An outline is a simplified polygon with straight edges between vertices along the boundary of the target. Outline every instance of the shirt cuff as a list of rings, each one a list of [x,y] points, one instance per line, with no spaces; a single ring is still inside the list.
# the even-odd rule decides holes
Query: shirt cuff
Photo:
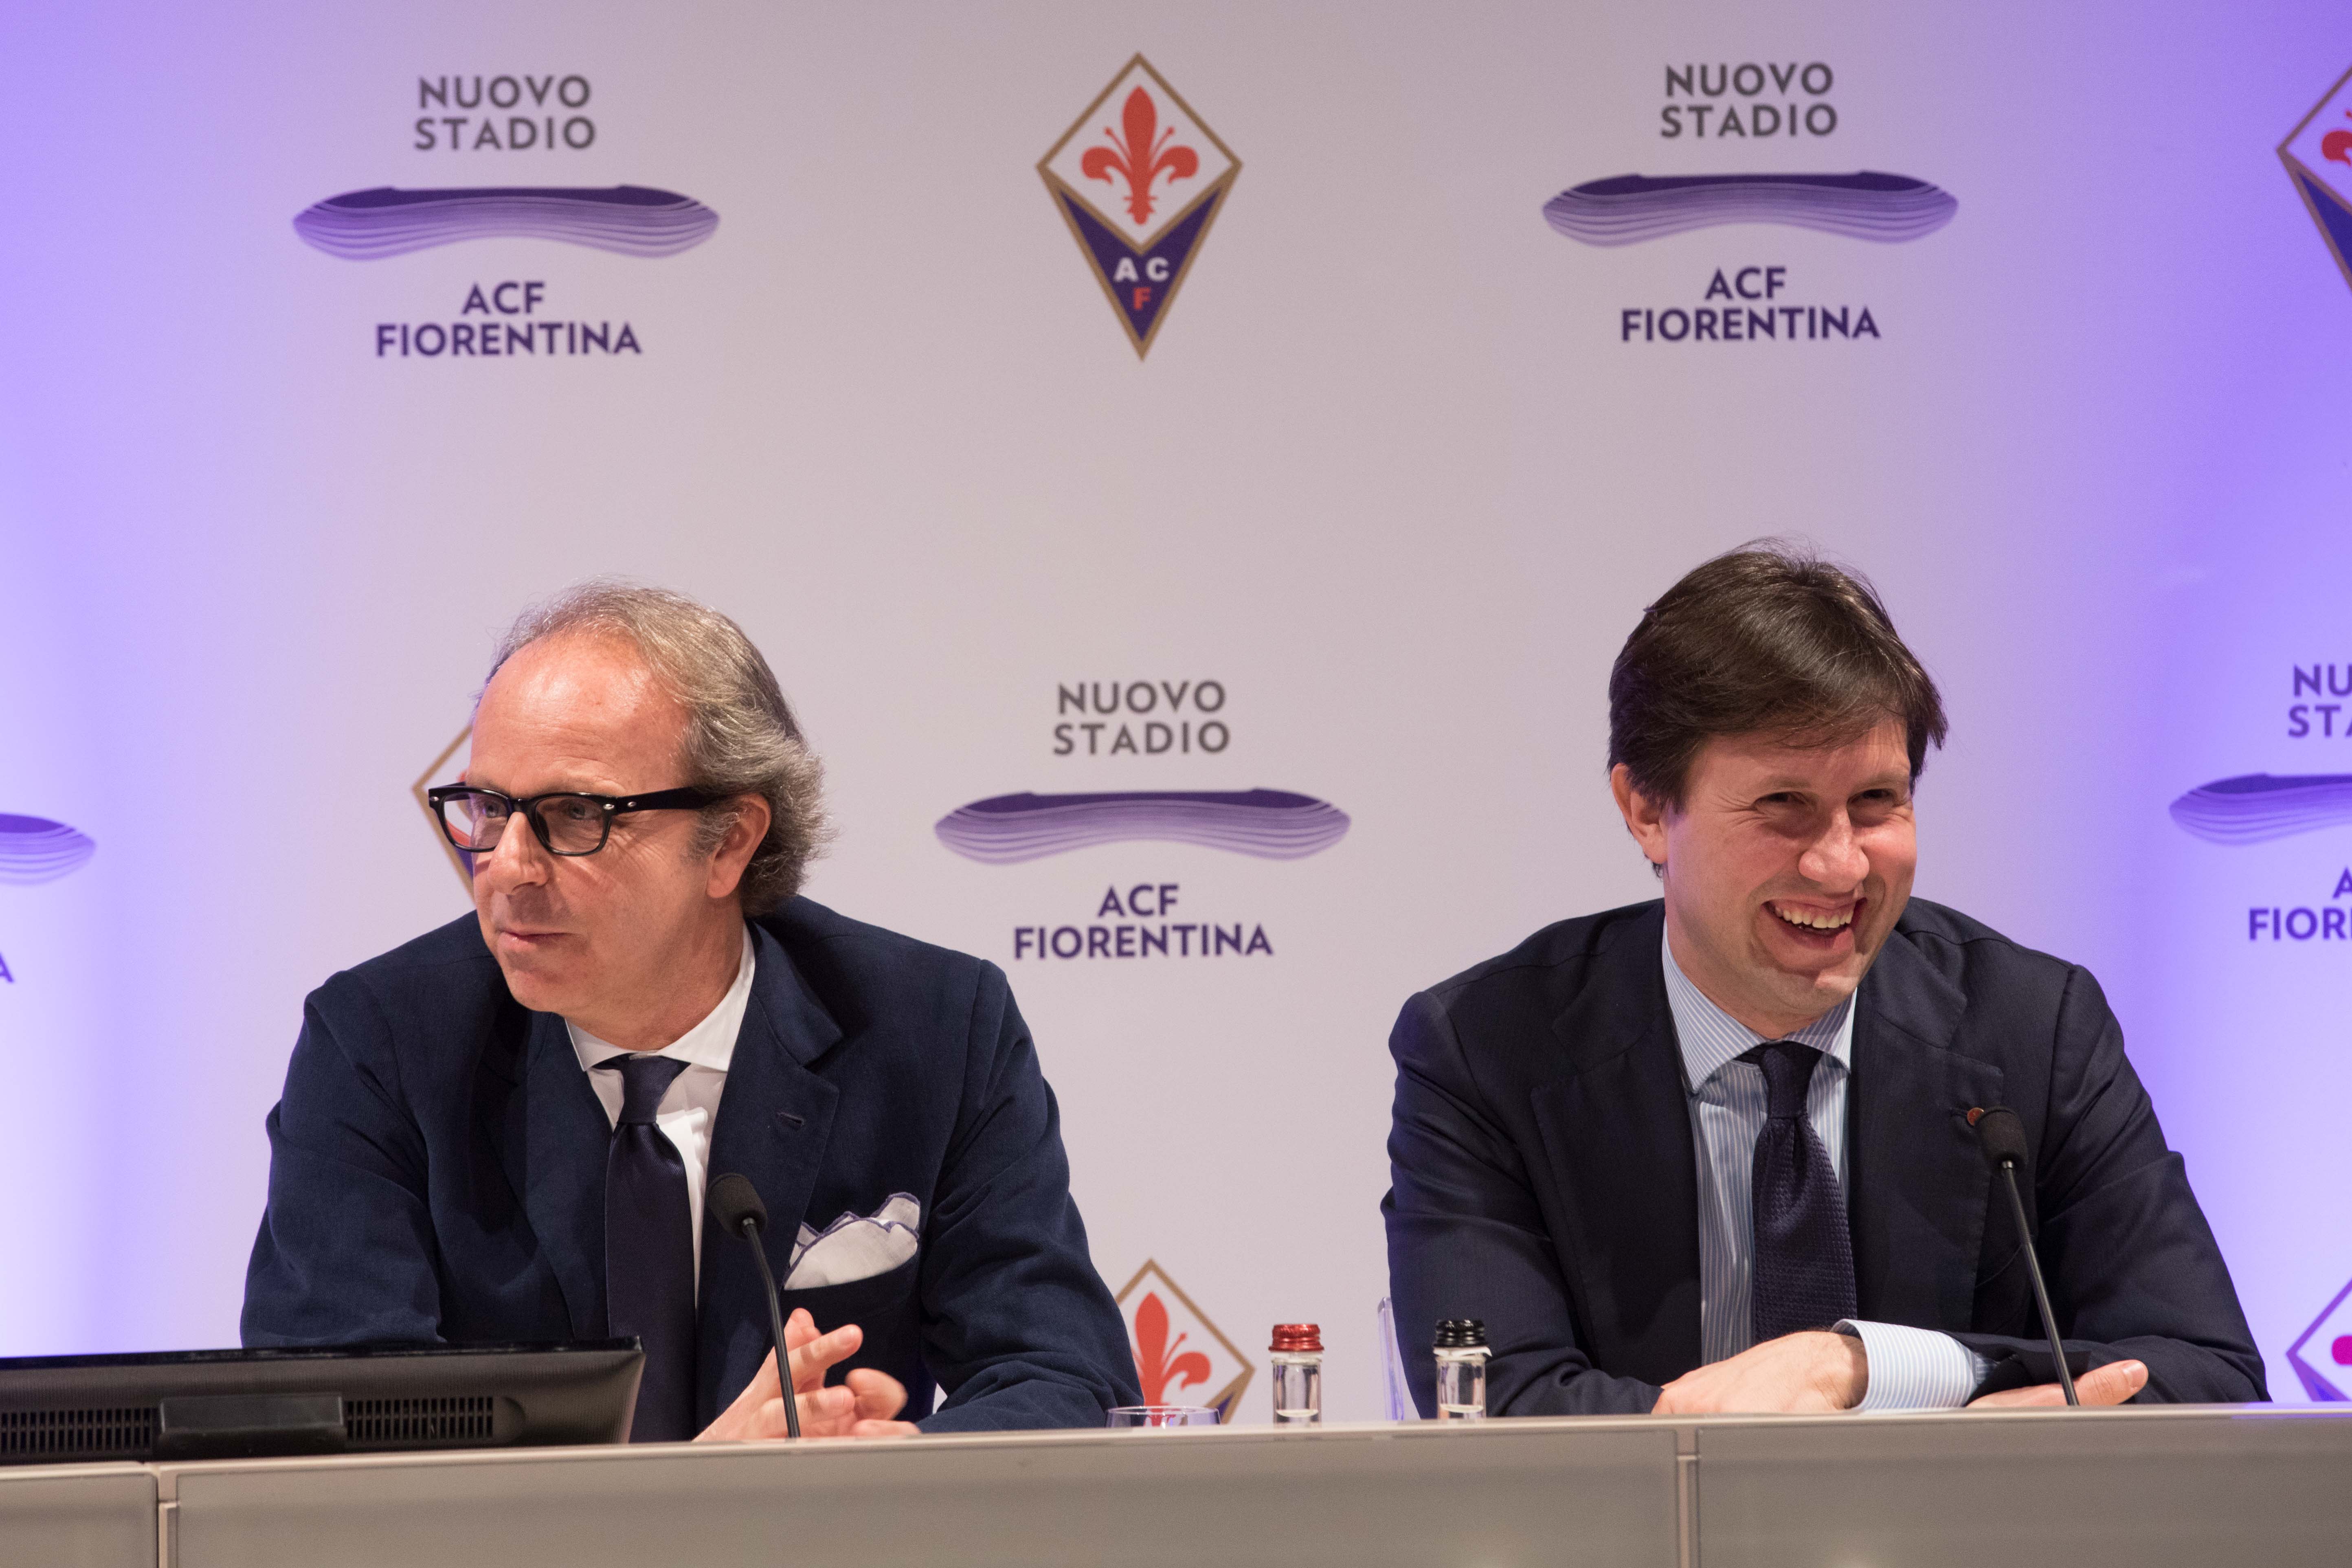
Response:
[[[1844,1320],[1835,1325],[1837,1331],[1861,1339],[1868,1365],[1865,1395],[1854,1408],[1863,1411],[1958,1409],[1989,1373],[1990,1363],[1946,1333],[1902,1325]]]

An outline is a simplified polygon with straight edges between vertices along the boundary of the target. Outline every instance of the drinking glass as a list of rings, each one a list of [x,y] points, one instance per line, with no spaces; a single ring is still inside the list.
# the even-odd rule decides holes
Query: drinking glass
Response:
[[[1219,1425],[1218,1412],[1214,1408],[1173,1405],[1145,1405],[1113,1408],[1108,1413],[1107,1427],[1117,1429],[1210,1426]]]

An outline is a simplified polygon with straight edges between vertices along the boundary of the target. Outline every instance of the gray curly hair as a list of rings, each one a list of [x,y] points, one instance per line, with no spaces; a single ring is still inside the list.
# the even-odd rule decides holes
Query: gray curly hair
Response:
[[[764,658],[732,619],[681,594],[615,580],[595,580],[575,586],[521,614],[499,642],[489,676],[525,646],[558,634],[604,635],[627,640],[686,710],[688,724],[681,756],[687,786],[733,796],[758,795],[771,808],[770,828],[743,872],[739,892],[747,915],[766,914],[799,892],[808,864],[831,837],[822,801],[823,765],[807,746],[779,684]],[[741,808],[723,803],[703,810],[694,852],[705,855],[724,837]]]

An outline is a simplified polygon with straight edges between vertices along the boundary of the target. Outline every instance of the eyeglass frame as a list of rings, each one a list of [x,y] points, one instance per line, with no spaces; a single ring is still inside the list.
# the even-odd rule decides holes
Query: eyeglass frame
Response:
[[[607,846],[614,819],[622,815],[648,810],[698,809],[721,803],[733,797],[688,786],[622,797],[574,791],[549,792],[530,797],[515,797],[485,786],[457,784],[429,788],[425,794],[435,819],[451,844],[463,855],[484,856],[495,853],[496,846],[485,849],[460,842],[446,815],[446,802],[459,795],[485,795],[507,803],[509,816],[522,815],[543,848],[551,855],[575,858],[596,854]],[[600,809],[600,836],[594,847],[582,850],[560,850],[552,846],[551,831],[538,810],[542,804],[556,799],[593,801]]]

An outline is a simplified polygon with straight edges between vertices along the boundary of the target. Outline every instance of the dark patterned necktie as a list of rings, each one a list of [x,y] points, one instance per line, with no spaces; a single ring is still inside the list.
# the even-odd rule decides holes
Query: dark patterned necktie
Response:
[[[1739,1058],[1759,1065],[1767,1083],[1767,1120],[1757,1137],[1752,1167],[1753,1265],[1751,1274],[1751,1328],[1757,1344],[1793,1332],[1827,1328],[1856,1313],[1853,1262],[1845,1206],[1828,1153],[1806,1116],[1808,1085],[1822,1053],[1793,1040],[1759,1044]]]
[[[641,1339],[646,1356],[630,1436],[632,1442],[685,1441],[693,1436],[696,1311],[693,1238],[686,1172],[678,1151],[656,1125],[656,1112],[669,1086],[688,1064],[676,1058],[631,1052],[599,1064],[596,1070],[618,1072],[623,1082],[623,1106],[609,1145],[605,1194],[605,1247],[609,1332]]]

